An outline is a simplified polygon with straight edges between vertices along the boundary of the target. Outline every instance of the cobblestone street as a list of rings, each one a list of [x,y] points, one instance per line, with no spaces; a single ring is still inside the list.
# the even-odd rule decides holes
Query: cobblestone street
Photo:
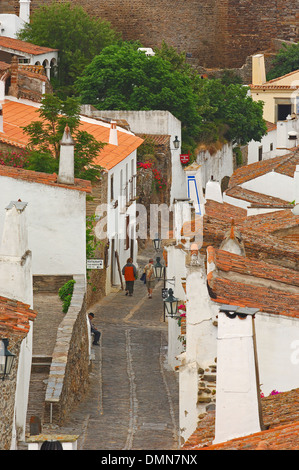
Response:
[[[168,334],[167,321],[164,321],[161,291],[162,283],[156,285],[152,299],[148,299],[146,288],[142,281],[136,280],[133,297],[125,297],[123,290],[109,295],[89,309],[95,313],[95,324],[102,332],[100,346],[92,346],[93,359],[89,390],[85,398],[72,413],[62,428],[55,426],[45,425],[43,431],[65,434],[79,434],[78,450],[174,450],[179,448],[178,429],[178,375],[167,365],[167,348]],[[34,388],[39,387],[41,396],[44,377],[40,376],[41,381],[35,383]],[[146,254],[139,259],[139,268],[149,259]],[[29,406],[33,411],[32,402]],[[34,403],[38,404],[35,397]]]

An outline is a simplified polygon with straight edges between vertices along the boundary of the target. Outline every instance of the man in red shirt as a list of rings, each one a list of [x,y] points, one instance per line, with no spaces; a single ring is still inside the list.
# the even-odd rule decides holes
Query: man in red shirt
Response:
[[[133,263],[133,262],[132,258],[128,258],[126,265],[124,266],[122,270],[122,275],[123,273],[126,283],[126,291],[125,295],[128,296],[126,295],[132,296],[133,294],[134,286],[134,282],[137,278],[138,276],[137,269]]]

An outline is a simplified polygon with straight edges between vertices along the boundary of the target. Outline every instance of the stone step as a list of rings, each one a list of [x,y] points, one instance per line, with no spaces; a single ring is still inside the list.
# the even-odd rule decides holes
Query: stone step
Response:
[[[38,373],[42,373],[46,371],[49,371],[51,365],[52,359],[52,357],[50,356],[33,356],[32,359],[32,364],[31,368],[32,372]]]

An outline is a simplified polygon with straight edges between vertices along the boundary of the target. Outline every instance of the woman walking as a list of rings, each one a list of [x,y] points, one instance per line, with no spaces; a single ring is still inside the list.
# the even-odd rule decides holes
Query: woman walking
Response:
[[[138,274],[137,273],[137,269],[133,263],[133,259],[128,257],[126,265],[122,268],[122,273],[124,276],[126,284],[126,291],[125,295],[128,296],[126,295],[132,296],[133,294],[134,286],[134,282],[137,278]]]

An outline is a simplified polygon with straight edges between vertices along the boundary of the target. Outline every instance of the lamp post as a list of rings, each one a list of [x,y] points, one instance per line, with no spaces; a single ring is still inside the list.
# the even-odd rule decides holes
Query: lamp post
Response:
[[[164,273],[165,267],[160,262],[160,257],[157,257],[156,259],[156,263],[153,267],[155,277],[159,282],[162,278]]]
[[[0,341],[0,377],[3,380],[10,374],[15,357],[15,355],[11,353],[8,349],[8,345],[9,343],[8,339],[4,338],[3,337]]]
[[[164,301],[164,305],[165,305],[168,316],[172,318],[176,316],[177,314],[178,303],[179,301],[178,299],[174,297],[173,292],[174,291],[170,288],[168,291],[168,296]]]
[[[153,240],[153,244],[155,251],[159,251],[161,247],[161,243],[162,241],[159,237],[157,233],[156,236]]]

